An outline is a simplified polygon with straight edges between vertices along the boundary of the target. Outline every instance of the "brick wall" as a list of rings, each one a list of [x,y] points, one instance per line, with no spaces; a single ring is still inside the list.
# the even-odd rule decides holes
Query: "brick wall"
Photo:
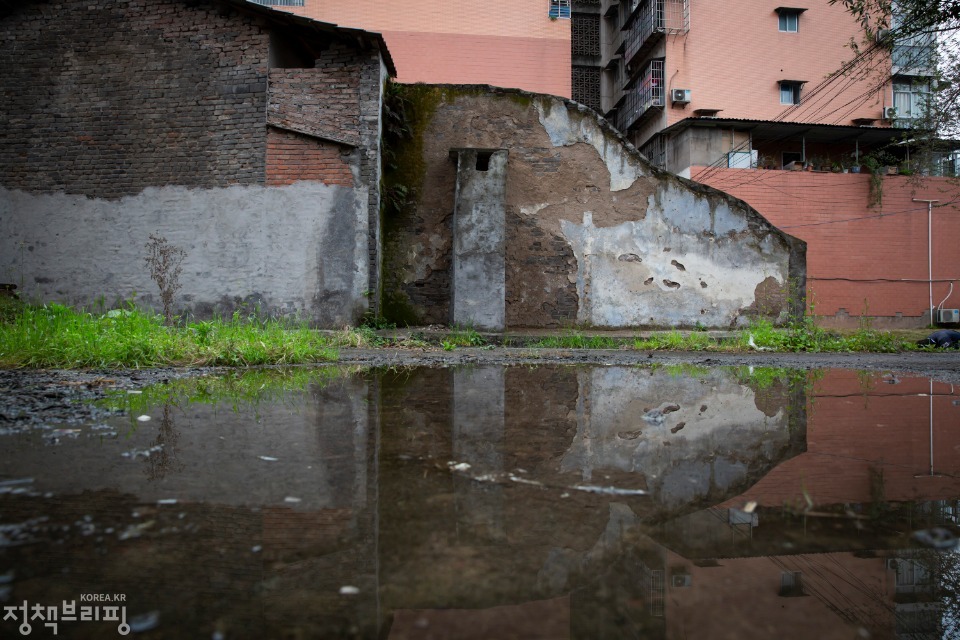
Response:
[[[341,46],[334,46],[318,62],[317,69],[272,69],[269,74],[270,92],[267,123],[317,137],[333,140],[356,146],[360,143],[360,63],[355,52],[346,50]]]
[[[63,192],[102,197],[116,197],[136,193],[149,186],[182,185],[201,188],[264,182],[265,112],[268,36],[255,19],[209,1],[156,0],[137,2],[124,0],[66,0],[56,3],[25,3],[0,20],[0,81],[5,97],[0,108],[0,185],[32,192]]]
[[[857,325],[859,315],[877,319],[878,326],[925,326],[929,319],[927,204],[912,199],[935,199],[946,205],[932,210],[933,305],[937,305],[950,293],[950,281],[960,279],[956,248],[960,245],[960,188],[947,178],[926,178],[920,181],[908,176],[887,176],[883,178],[883,198],[880,206],[868,207],[870,176],[866,174],[712,169],[708,173],[694,167],[692,179],[702,177],[708,184],[745,200],[779,228],[807,242],[807,283],[815,313],[826,325]],[[960,287],[944,303],[945,308],[960,308]]]
[[[312,180],[334,185],[353,186],[353,176],[351,169],[352,149],[333,143],[292,132],[271,128],[268,133],[267,145],[266,180],[268,186],[278,186],[287,185],[302,180]]]

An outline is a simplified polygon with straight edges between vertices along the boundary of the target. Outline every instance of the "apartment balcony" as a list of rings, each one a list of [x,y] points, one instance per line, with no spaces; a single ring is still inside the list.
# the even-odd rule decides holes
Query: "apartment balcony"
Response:
[[[624,58],[629,64],[636,58],[648,52],[667,34],[686,33],[689,29],[689,9],[688,0],[642,0],[624,25]]]
[[[664,60],[652,60],[645,67],[635,86],[625,91],[623,101],[617,113],[616,126],[622,132],[626,132],[644,121],[665,105],[664,74]]]

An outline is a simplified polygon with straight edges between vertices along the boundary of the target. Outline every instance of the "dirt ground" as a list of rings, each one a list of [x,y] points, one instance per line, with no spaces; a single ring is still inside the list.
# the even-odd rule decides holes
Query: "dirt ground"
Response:
[[[830,354],[814,353],[736,353],[563,349],[544,349],[486,346],[445,351],[440,347],[412,348],[341,349],[339,363],[375,367],[451,367],[489,364],[498,365],[592,364],[618,366],[692,364],[702,366],[753,366],[809,369],[818,368],[841,368],[892,373],[903,376],[921,376],[952,384],[960,384],[960,350],[912,352],[891,354],[865,353]],[[76,371],[70,370],[0,370],[0,433],[42,423],[61,423],[101,419],[107,411],[82,401],[102,397],[111,390],[132,390],[178,378],[216,374],[226,370],[214,368],[170,369]]]
[[[438,348],[416,349],[342,349],[339,362],[382,367],[433,366],[453,366],[474,364],[530,365],[543,364],[598,364],[610,366],[693,364],[704,366],[754,366],[808,369],[821,368],[840,368],[886,372],[927,377],[944,382],[960,384],[960,351],[955,350],[907,352],[890,354],[872,353],[777,353],[761,352],[739,353],[573,349],[549,349],[514,347],[484,347],[466,348],[460,347],[448,352]]]

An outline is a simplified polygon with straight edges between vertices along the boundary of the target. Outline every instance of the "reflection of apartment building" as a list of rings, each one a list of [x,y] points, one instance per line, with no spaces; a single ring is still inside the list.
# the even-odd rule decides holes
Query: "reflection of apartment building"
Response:
[[[255,2],[318,20],[382,33],[396,64],[398,82],[413,83],[487,84],[570,97],[570,0],[539,0],[535,2],[516,2],[512,0],[496,0],[480,3],[457,0],[440,4],[425,0],[404,0],[400,3],[371,0],[251,0]]]
[[[933,47],[930,38],[918,37],[882,47],[886,33],[867,43],[862,29],[840,3],[815,2],[786,6],[773,0],[746,3],[717,0],[576,0],[572,6],[573,97],[603,114],[656,165],[743,198],[778,227],[806,241],[808,298],[825,325],[856,325],[858,316],[870,316],[886,327],[922,327],[937,319],[935,307],[960,308],[960,290],[951,298],[950,282],[958,277],[952,249],[960,240],[955,187],[933,179],[919,186],[894,172],[935,176],[956,174],[956,145],[945,145],[922,158],[903,141],[930,97]],[[863,55],[854,59],[850,40],[859,41]],[[927,204],[913,199],[934,200],[937,208],[928,218]]]

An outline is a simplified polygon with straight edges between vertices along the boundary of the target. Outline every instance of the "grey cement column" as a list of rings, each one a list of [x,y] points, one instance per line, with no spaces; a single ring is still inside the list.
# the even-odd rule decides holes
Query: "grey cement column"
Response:
[[[475,477],[503,473],[504,419],[504,368],[499,366],[487,366],[455,370],[453,374],[453,453],[456,461],[471,464],[467,475]],[[484,540],[501,540],[505,538],[502,487],[494,483],[476,482],[467,477],[458,477],[455,482],[455,495],[458,525],[458,531],[466,537]]]
[[[453,324],[486,330],[503,331],[505,323],[505,191],[507,160],[507,150],[489,151],[473,149],[458,149],[457,154],[458,163],[453,230],[453,255],[451,305],[451,319]]]

